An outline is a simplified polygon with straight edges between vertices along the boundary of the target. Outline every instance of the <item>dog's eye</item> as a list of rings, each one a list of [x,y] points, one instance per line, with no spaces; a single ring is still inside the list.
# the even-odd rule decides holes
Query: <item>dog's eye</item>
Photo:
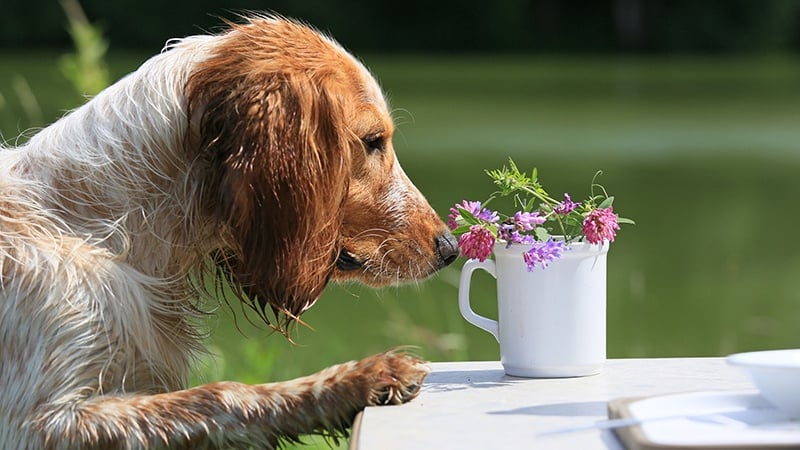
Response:
[[[377,134],[379,135],[372,135],[362,138],[362,141],[365,146],[367,151],[370,153],[380,152],[384,151],[386,142],[384,136]]]

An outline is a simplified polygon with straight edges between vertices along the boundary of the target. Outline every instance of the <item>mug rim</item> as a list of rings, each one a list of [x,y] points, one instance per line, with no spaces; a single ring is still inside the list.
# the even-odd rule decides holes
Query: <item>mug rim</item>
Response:
[[[564,253],[562,257],[567,256],[576,251],[581,252],[604,253],[608,253],[610,246],[610,241],[606,240],[601,244],[593,244],[585,241],[568,243],[568,247],[572,249]],[[505,253],[512,251],[512,249],[523,249],[528,250],[531,244],[515,243],[510,244],[506,241],[498,238],[494,244],[493,253],[498,253],[498,251]],[[559,236],[552,236],[555,238],[559,238]]]

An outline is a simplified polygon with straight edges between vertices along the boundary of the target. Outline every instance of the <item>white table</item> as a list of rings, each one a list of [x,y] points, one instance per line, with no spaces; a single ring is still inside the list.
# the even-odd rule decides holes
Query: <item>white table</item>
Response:
[[[754,389],[746,373],[726,364],[723,358],[666,358],[662,359],[610,359],[601,373],[590,377],[558,379],[525,379],[505,376],[499,362],[463,362],[431,364],[433,371],[428,377],[419,396],[407,405],[367,408],[359,417],[353,430],[351,448],[362,450],[424,449],[497,449],[514,448],[547,449],[623,449],[613,432],[594,429],[567,433],[542,435],[547,432],[574,426],[588,425],[607,418],[607,400],[623,397],[634,397],[696,391]]]

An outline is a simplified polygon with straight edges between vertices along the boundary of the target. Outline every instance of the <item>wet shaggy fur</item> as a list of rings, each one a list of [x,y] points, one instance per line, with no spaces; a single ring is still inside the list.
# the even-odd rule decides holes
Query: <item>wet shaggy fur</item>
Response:
[[[277,17],[252,17],[218,35],[191,37],[171,42],[164,52],[18,147],[0,149],[0,449],[211,448],[248,447],[271,448],[305,433],[341,433],[364,406],[408,401],[416,395],[428,369],[417,359],[402,352],[389,352],[335,366],[305,378],[259,386],[223,381],[186,389],[189,370],[202,345],[196,326],[203,318],[198,302],[210,287],[230,282],[236,297],[283,333],[312,305],[330,280],[354,280],[377,286],[424,278],[456,258],[455,242],[433,210],[403,172],[392,149],[393,124],[381,90],[364,66],[330,39],[303,24]]]

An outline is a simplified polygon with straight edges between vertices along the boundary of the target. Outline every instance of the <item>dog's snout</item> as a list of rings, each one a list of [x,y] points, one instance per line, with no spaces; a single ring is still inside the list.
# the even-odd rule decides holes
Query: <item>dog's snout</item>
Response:
[[[457,258],[459,253],[457,239],[449,232],[445,232],[434,239],[441,263],[440,267],[444,267],[454,262]]]

